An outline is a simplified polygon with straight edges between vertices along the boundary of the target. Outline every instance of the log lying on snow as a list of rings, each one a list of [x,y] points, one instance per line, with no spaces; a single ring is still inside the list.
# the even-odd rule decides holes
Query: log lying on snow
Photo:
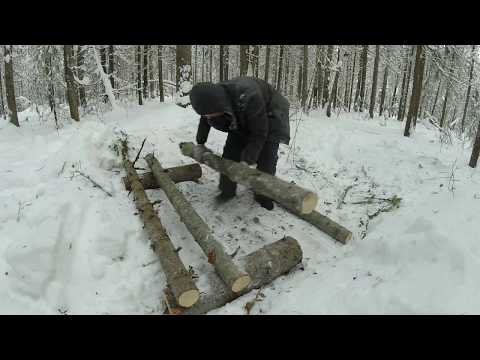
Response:
[[[252,282],[250,286],[241,292],[237,293],[232,292],[215,273],[212,273],[210,279],[210,289],[209,293],[201,298],[193,307],[186,309],[175,308],[175,304],[168,304],[169,309],[176,309],[175,313],[180,313],[184,315],[197,315],[204,314],[214,309],[221,307],[237,298],[254,289],[257,289],[270,283],[275,279],[291,270],[302,261],[302,251],[298,241],[290,237],[285,238],[268,245],[241,258],[238,262],[252,277]]]
[[[187,228],[208,258],[209,263],[213,265],[221,278],[233,292],[239,292],[248,286],[251,282],[250,277],[247,273],[240,271],[223,247],[215,238],[213,233],[209,227],[198,214],[180,191],[176,187],[174,183],[171,179],[164,171],[159,162],[152,154],[148,154],[145,158],[157,182],[165,193]]]
[[[141,215],[147,232],[149,237],[152,242],[153,248],[159,257],[161,265],[166,277],[170,289],[178,304],[187,308],[195,304],[199,298],[199,292],[192,279],[191,275],[185,268],[174,247],[164,229],[159,218],[154,211],[153,207],[147,196],[137,173],[128,157],[128,147],[126,141],[122,141],[122,150],[123,164],[133,191],[135,204]]]
[[[315,210],[308,214],[302,214],[291,209],[287,209],[295,215],[306,221],[316,227],[330,236],[334,239],[344,244],[345,244],[352,239],[352,233],[346,228],[325,216],[316,211]]]
[[[255,192],[271,198],[277,202],[300,213],[305,214],[311,213],[316,207],[318,201],[318,197],[314,192],[306,190],[297,185],[288,182],[271,175],[249,167],[237,162],[220,157],[204,146],[194,144],[189,142],[180,144],[180,148],[183,155],[191,157],[201,163],[205,164],[230,178],[231,180],[243,185],[251,187]]]
[[[202,170],[199,164],[195,163],[195,164],[184,165],[165,169],[164,171],[170,178],[174,183],[177,183],[187,181],[197,181],[202,175]],[[143,187],[146,190],[151,189],[155,189],[159,188],[154,176],[150,171],[139,176]],[[122,179],[123,180],[125,187],[127,191],[131,191],[131,186],[127,176]]]

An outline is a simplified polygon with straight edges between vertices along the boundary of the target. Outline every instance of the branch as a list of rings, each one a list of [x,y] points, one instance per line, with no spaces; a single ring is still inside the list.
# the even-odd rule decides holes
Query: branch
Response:
[[[134,160],[132,164],[133,168],[134,167],[136,162],[139,158],[141,152],[144,146],[145,142],[147,138],[145,138],[142,143],[141,146],[141,147]]]
[[[77,173],[82,176],[89,180],[94,186],[99,188],[107,194],[108,196],[113,197],[113,195],[109,192],[107,191],[100,185],[87,175],[83,173],[82,172],[77,170],[76,173]]]

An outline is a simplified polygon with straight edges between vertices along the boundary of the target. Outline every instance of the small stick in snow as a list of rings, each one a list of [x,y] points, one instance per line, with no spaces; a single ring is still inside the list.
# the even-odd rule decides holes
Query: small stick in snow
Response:
[[[341,209],[341,207],[344,202],[346,196],[349,190],[355,186],[357,184],[352,184],[345,188],[345,189],[342,195],[338,201],[337,205],[337,209]]]
[[[77,170],[76,173],[77,173],[82,176],[89,180],[94,186],[99,188],[107,194],[108,196],[113,197],[113,195],[109,192],[107,191],[100,185],[87,175],[83,173],[82,172]]]
[[[132,164],[135,169],[135,164],[136,162],[139,158],[141,152],[143,148],[147,138],[145,138],[142,143],[140,148]],[[145,170],[144,168],[143,170]]]

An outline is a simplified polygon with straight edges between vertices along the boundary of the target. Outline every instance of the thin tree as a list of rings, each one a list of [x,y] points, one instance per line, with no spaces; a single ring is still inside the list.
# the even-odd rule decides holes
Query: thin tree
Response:
[[[14,77],[13,64],[12,53],[13,49],[12,45],[8,46],[3,44],[4,56],[5,85],[8,112],[10,119],[10,123],[14,124],[15,126],[19,127],[15,94]]]
[[[377,85],[378,74],[379,60],[380,54],[379,56],[380,45],[376,45],[375,50],[375,54],[374,65],[372,83],[371,94],[369,110],[369,114],[371,119],[373,119],[375,106],[376,99]]]
[[[425,57],[423,51],[423,45],[416,45],[416,54],[414,71],[414,75],[411,98],[404,132],[404,136],[410,136],[410,131],[412,120],[416,123],[416,117],[418,112],[421,96],[423,80],[423,76],[425,61]]]
[[[193,83],[195,84],[197,81],[197,51],[198,45],[195,45],[194,48],[194,57],[193,76]],[[221,51],[222,53],[222,45],[220,45],[220,62],[222,57]],[[222,69],[220,69],[220,72],[222,72]],[[222,65],[222,62],[221,63]],[[221,76],[220,77],[221,79]]]
[[[104,72],[107,73],[108,73],[107,62],[107,50],[105,46],[101,44],[100,49],[100,54],[101,64]],[[104,94],[103,99],[103,100],[106,104],[108,101],[108,96],[106,95],[106,91],[104,87],[102,87],[102,90]]]
[[[339,67],[340,59],[340,47],[338,50],[337,62],[334,72],[335,70],[335,75],[332,87],[332,91],[331,91],[326,112],[327,117],[331,117],[331,110],[333,101],[337,91],[338,82],[340,71]]]
[[[303,48],[303,59],[302,74],[301,99],[301,105],[303,109],[303,111],[306,111],[306,104],[308,93],[307,83],[308,75],[308,45],[304,45]]]
[[[71,118],[76,121],[80,120],[78,108],[78,97],[74,78],[72,68],[73,60],[73,45],[64,45],[64,61],[65,79],[67,91],[67,98],[69,105],[70,112]]]
[[[220,45],[219,54],[219,77],[220,81],[224,81],[225,79],[225,59],[226,45]]]
[[[0,117],[5,118],[5,109],[3,96],[3,86],[2,67],[2,63],[0,63]]]
[[[252,54],[253,73],[253,76],[258,78],[259,70],[259,45],[253,45]]]
[[[384,105],[386,96],[387,86],[388,81],[389,69],[390,51],[388,47],[387,46],[386,52],[387,50],[387,60],[385,64],[384,71],[384,72],[381,95],[380,99],[379,116],[382,116],[384,109]]]
[[[285,48],[285,69],[284,84],[283,89],[284,87],[284,93],[287,94],[288,90],[288,86],[290,71],[290,57],[289,55],[288,48]]]
[[[189,102],[188,94],[189,94],[192,86],[191,55],[191,45],[176,45],[176,65],[177,69],[176,74],[176,87],[178,94],[178,99],[177,104],[183,107],[188,106]]]
[[[473,168],[475,168],[477,165],[478,160],[480,152],[480,122],[479,120],[474,145],[472,151],[471,157],[469,162],[469,166]]]
[[[108,50],[108,73],[112,89],[115,89],[114,73],[115,67],[114,45],[109,45]]]
[[[265,69],[264,78],[265,82],[268,82],[269,80],[270,55],[271,50],[270,45],[268,45],[266,46],[265,65]]]
[[[158,69],[159,82],[159,92],[160,102],[164,102],[164,95],[163,76],[163,68],[162,51],[163,53],[162,45],[158,45],[157,48]]]
[[[350,113],[351,109],[352,97],[354,84],[355,68],[356,64],[357,52],[356,46],[354,46],[354,55],[352,68],[351,72],[350,91],[348,101],[348,110]]]
[[[149,88],[150,98],[153,99],[155,98],[155,91],[154,72],[153,68],[154,70],[153,56],[152,47],[150,47],[149,56],[149,67],[148,71],[149,75]]]
[[[324,70],[324,77],[322,106],[323,109],[329,98],[329,89],[330,71],[332,63],[333,47],[333,45],[328,45],[326,57],[326,64]]]
[[[136,54],[137,74],[137,89],[138,101],[139,105],[143,105],[142,87],[141,76],[141,69],[142,65],[141,56],[142,50],[141,45],[138,45],[136,49]]]
[[[324,46],[318,44],[317,49],[317,80],[316,78],[317,83],[316,106],[318,108],[322,105],[323,101],[324,77],[324,69],[323,67],[325,59],[325,55]]]
[[[475,45],[472,45],[471,56],[471,62],[470,66],[469,79],[466,96],[464,108],[461,123],[461,131],[463,134],[465,125],[465,120],[467,112],[470,96],[472,83],[473,73],[475,61]]]
[[[280,45],[280,51],[278,69],[278,74],[276,86],[276,90],[279,91],[281,90],[282,70],[284,55],[284,45]]]
[[[440,127],[443,128],[445,122],[447,105],[449,99],[451,88],[451,83],[450,78],[449,80],[447,76],[447,80],[445,93],[440,122]],[[455,57],[455,53],[456,52],[452,51],[452,56],[450,64],[450,76],[454,75],[453,74],[453,66]],[[447,45],[446,49],[446,57],[447,59],[449,53],[449,49]]]
[[[150,45],[144,45],[143,50],[143,95],[144,99],[148,99],[148,57]]]
[[[248,72],[248,67],[249,63],[248,58],[249,45],[240,45],[240,76],[246,76]]]
[[[361,61],[362,59],[361,74],[360,94],[360,98],[359,111],[363,113],[363,108],[365,96],[366,82],[367,63],[368,59],[368,45],[363,45],[362,52]]]
[[[77,66],[78,72],[77,70],[79,80],[82,81],[84,78],[85,71],[84,66],[84,61],[86,48],[83,44],[78,46],[77,57]],[[79,84],[78,87],[79,93],[80,103],[83,108],[86,108],[87,105],[86,94],[85,88],[83,84]],[[49,57],[49,61],[51,61],[51,54]],[[51,74],[52,78],[53,80],[53,74]],[[51,86],[53,87],[53,82]]]
[[[212,82],[213,82],[213,45],[210,45],[209,48],[209,81]]]
[[[44,63],[45,74],[47,81],[47,95],[50,109],[53,113],[56,126],[58,129],[58,120],[56,110],[55,94],[54,81],[54,76],[52,62],[52,49],[55,48],[51,45],[47,45],[45,51],[45,65]]]
[[[407,72],[407,78],[406,82],[405,93],[403,99],[402,111],[401,116],[401,121],[403,121],[407,107],[407,103],[410,86],[410,83],[411,75],[413,71],[413,67],[414,61],[413,57],[415,49],[415,46],[411,46],[411,50],[409,58],[409,64]]]

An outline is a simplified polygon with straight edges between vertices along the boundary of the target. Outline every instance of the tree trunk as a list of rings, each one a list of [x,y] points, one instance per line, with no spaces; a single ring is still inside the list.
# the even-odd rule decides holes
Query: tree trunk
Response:
[[[209,48],[209,81],[212,82],[213,82],[213,45],[210,45]]]
[[[107,73],[108,73],[107,62],[107,50],[105,46],[106,45],[101,45],[100,48],[100,52],[101,64],[104,72]],[[108,98],[106,94],[104,95],[103,96],[103,100],[106,104],[108,102]],[[103,91],[105,94],[105,90],[103,87]]]
[[[354,56],[352,70],[351,78],[350,91],[348,103],[348,110],[350,113],[351,109],[352,99],[354,83],[355,69],[356,64],[357,50],[355,45],[354,50]]]
[[[196,163],[192,164],[174,167],[165,169],[164,172],[175,183],[190,181],[196,182],[202,175],[202,170],[200,165]],[[160,188],[152,172],[147,172],[139,176],[140,181],[142,185],[145,190],[152,189],[156,189]],[[124,183],[126,191],[131,191],[131,186],[127,176],[121,179]]]
[[[282,70],[284,57],[284,45],[280,45],[280,51],[278,69],[278,75],[277,79],[276,88],[277,91],[281,91],[281,90]]]
[[[393,107],[395,103],[396,99],[396,95],[398,86],[399,78],[398,74],[397,72],[395,83],[394,89],[391,100],[389,110],[389,117],[391,117],[393,112]]]
[[[153,68],[154,70],[153,60],[153,56],[152,47],[150,47],[149,56],[149,67],[148,71],[149,75],[149,86],[150,98],[153,99],[155,98],[155,90],[154,73]]]
[[[302,76],[303,68],[302,64],[299,64],[298,78],[297,89],[297,97],[301,102],[302,96]]]
[[[369,114],[371,119],[373,119],[375,106],[376,99],[377,85],[378,74],[379,58],[379,53],[380,45],[376,45],[375,52],[375,56],[373,74],[372,82],[371,95],[369,107]]]
[[[266,54],[265,65],[265,69],[264,78],[265,82],[267,82],[269,81],[270,55],[271,50],[270,45],[267,45],[266,48]]]
[[[240,76],[247,76],[248,68],[249,63],[248,58],[249,45],[240,45]]]
[[[148,154],[145,158],[156,180],[168,198],[192,236],[199,245],[208,258],[208,262],[215,267],[216,271],[231,291],[236,292],[240,292],[250,284],[251,280],[249,275],[239,270],[231,258],[225,251],[224,247],[215,239],[215,235],[187,200],[183,194],[176,188],[175,184],[164,171],[157,159],[152,154]]]
[[[404,136],[410,136],[410,131],[411,123],[418,113],[423,81],[423,73],[424,69],[425,59],[423,52],[423,45],[416,45],[416,54],[413,83],[409,109],[406,123],[404,132]]]
[[[324,46],[318,44],[317,49],[318,53],[317,72],[317,90],[316,103],[316,107],[319,108],[322,106],[323,102],[324,76],[324,67],[323,67],[325,59],[325,55]]]
[[[164,102],[164,94],[163,75],[163,59],[162,61],[163,56],[163,52],[162,45],[158,45],[157,50],[158,63],[158,67],[159,85],[159,90],[160,102]]]
[[[230,46],[226,45],[224,47],[224,72],[223,77],[224,75],[223,81],[225,81],[229,79],[229,47]]]
[[[475,45],[472,45],[471,59],[471,63],[469,75],[469,79],[464,109],[462,116],[461,125],[461,131],[463,135],[465,125],[465,121],[470,97],[471,89],[475,59]]]
[[[110,82],[112,89],[115,89],[114,73],[115,67],[114,49],[114,45],[109,45],[108,52],[109,63],[108,70],[108,74]]]
[[[388,48],[387,49],[387,60],[385,64],[384,73],[383,79],[381,96],[380,101],[379,116],[382,116],[384,109],[387,87],[389,71],[389,66],[390,52]]]
[[[192,307],[180,312],[184,315],[198,315],[205,314],[210,311],[219,308],[254,289],[257,289],[267,285],[280,276],[286,274],[302,261],[303,253],[298,241],[290,237],[286,237],[282,239],[267,245],[245,256],[238,261],[246,272],[250,274],[252,281],[251,285],[246,289],[239,293],[234,293],[225,286],[223,282],[215,273],[211,273],[209,277],[209,287],[211,291]]]
[[[194,84],[197,83],[197,55],[198,45],[195,45],[194,48],[194,58],[193,75],[193,82]],[[220,56],[221,58],[221,55]]]
[[[201,163],[205,164],[230,178],[233,181],[248,187],[251,187],[255,192],[268,197],[276,201],[286,207],[302,213],[311,213],[315,208],[318,201],[318,196],[314,193],[294,184],[289,183],[279,178],[249,167],[243,164],[230,160],[226,159],[214,154],[210,150],[205,147],[191,143],[181,143],[180,146],[182,154],[190,157]],[[194,149],[198,152],[199,156],[194,157]]]
[[[431,115],[434,116],[434,112],[437,104],[439,94],[441,86],[441,79],[439,79],[439,82],[435,98],[433,106],[432,105]]]
[[[226,45],[220,45],[219,58],[219,78],[221,82],[224,81],[225,75],[224,76],[225,68],[225,49]]]
[[[403,98],[402,112],[401,117],[401,121],[403,121],[407,107],[407,103],[410,86],[410,81],[412,72],[413,64],[413,58],[415,47],[416,46],[412,46],[410,55],[409,60],[409,64],[407,74],[406,86],[405,90],[405,94]]]
[[[46,49],[45,58],[45,75],[47,79],[47,95],[50,108],[54,115],[55,125],[58,130],[58,120],[56,110],[55,94],[54,83],[54,78],[52,62],[52,56],[51,52],[52,46],[48,45]]]
[[[290,74],[290,57],[288,52],[288,48],[286,49],[285,50],[285,67],[284,86],[284,95],[286,95],[288,94],[288,90],[289,82],[288,82]]]
[[[451,85],[449,79],[447,78],[446,88],[442,110],[440,121],[440,127],[443,128],[446,116],[446,111],[449,98]],[[450,71],[450,75],[453,75],[453,71],[454,59],[455,54],[456,53],[452,52],[452,57],[450,67],[451,65]],[[448,57],[449,50],[448,52],[448,47],[446,49],[447,55]]]
[[[365,101],[366,80],[367,65],[368,57],[368,45],[364,45],[362,49],[362,63],[361,70],[362,68],[361,77],[360,94],[360,98],[359,111],[363,113],[364,99]]]
[[[6,95],[8,111],[10,120],[10,123],[14,124],[15,126],[19,127],[19,123],[18,119],[16,102],[14,80],[13,62],[12,55],[12,45],[3,45],[4,55],[5,82]]]
[[[101,65],[99,57],[96,50],[94,46],[93,45],[92,49],[94,53],[94,57],[96,61],[97,65],[97,69],[100,74],[106,94],[106,95],[110,102],[112,107],[114,110],[118,108],[111,84],[109,81],[108,75],[103,71],[103,67]]]
[[[253,45],[252,57],[253,69],[253,76],[257,78],[258,78],[259,70],[259,45]]]
[[[143,50],[143,95],[144,99],[148,99],[148,57],[150,45],[144,45]]]
[[[475,140],[469,164],[470,167],[475,168],[477,165],[478,160],[480,152],[480,121],[479,121]]]
[[[69,104],[70,114],[71,118],[76,121],[80,120],[78,108],[78,98],[75,83],[71,66],[73,63],[73,45],[64,45],[64,61],[65,79],[67,87],[67,99]]]
[[[199,292],[192,279],[191,275],[186,269],[164,228],[145,192],[142,186],[137,173],[128,157],[128,149],[126,140],[122,142],[122,151],[123,165],[126,171],[134,193],[134,198],[135,204],[143,220],[145,229],[152,243],[152,248],[159,257],[162,268],[167,280],[168,285],[174,296],[176,301],[183,307],[190,307],[198,301],[199,297]]]
[[[308,80],[307,82],[308,76],[308,45],[304,45],[303,48],[303,56],[302,77],[302,87],[301,104],[303,111],[304,111],[308,110],[306,108],[308,92]]]
[[[187,107],[189,103],[189,94],[192,86],[191,81],[191,45],[176,45],[176,65],[177,69],[176,76],[176,82],[177,90],[179,97],[177,104],[183,107]]]
[[[2,69],[2,65],[0,62],[0,116],[1,118],[5,118],[5,108],[3,94],[3,82]]]
[[[142,67],[141,60],[141,45],[138,45],[136,49],[136,53],[137,73],[137,89],[138,101],[139,105],[143,105],[142,87],[141,80],[141,65]]]
[[[333,45],[328,45],[326,57],[325,71],[324,74],[323,96],[322,103],[322,108],[324,108],[325,104],[328,102],[329,98],[329,88],[330,74],[332,62],[333,49]]]
[[[328,103],[326,114],[328,118],[331,116],[331,110],[333,101],[337,91],[338,82],[340,71],[340,69],[338,69],[340,57],[340,49],[338,49],[338,53],[337,64],[335,72],[334,83],[333,81],[332,89]]]
[[[409,59],[408,58],[408,50],[407,48],[405,55],[405,60],[403,74],[401,89],[400,94],[397,118],[398,122],[403,120],[402,116],[403,110],[402,112],[403,101],[405,94],[406,82],[408,66]]]
[[[83,81],[85,72],[84,67],[84,62],[86,47],[80,44],[77,53],[77,58],[78,76],[79,80]],[[84,85],[80,84],[78,86],[80,102],[81,105],[84,109],[87,106],[86,93]]]

